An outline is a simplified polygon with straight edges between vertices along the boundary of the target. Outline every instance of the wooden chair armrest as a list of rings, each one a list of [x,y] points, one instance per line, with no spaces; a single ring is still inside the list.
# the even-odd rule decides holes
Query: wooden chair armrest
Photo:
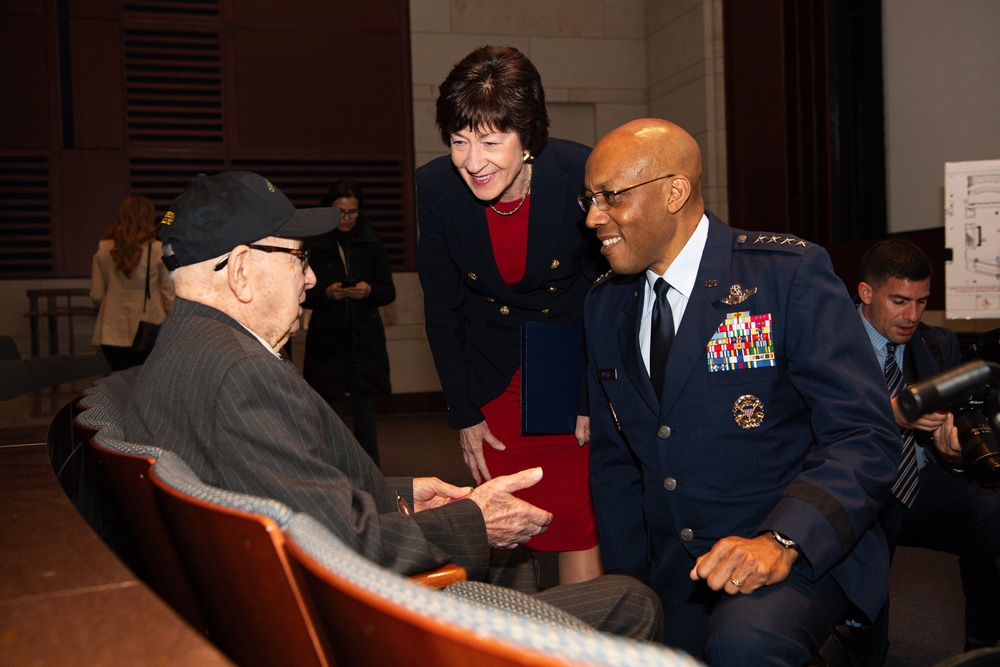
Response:
[[[449,563],[433,570],[421,573],[410,575],[409,579],[414,582],[433,588],[444,588],[450,585],[458,582],[467,580],[467,572],[461,567],[457,565]]]

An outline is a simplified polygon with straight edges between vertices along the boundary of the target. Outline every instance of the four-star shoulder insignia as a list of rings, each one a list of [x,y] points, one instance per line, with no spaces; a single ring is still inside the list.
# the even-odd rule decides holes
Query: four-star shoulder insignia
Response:
[[[595,285],[599,284],[604,281],[610,277],[615,273],[610,269],[593,281]]]
[[[782,236],[762,233],[758,233],[751,244],[780,245],[803,247],[807,247],[808,242],[792,236]],[[739,244],[744,244],[747,240],[745,235],[739,235],[735,241]]]

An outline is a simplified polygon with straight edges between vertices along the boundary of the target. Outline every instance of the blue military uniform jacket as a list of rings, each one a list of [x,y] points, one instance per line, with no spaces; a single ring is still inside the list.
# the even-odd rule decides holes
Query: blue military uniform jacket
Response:
[[[822,248],[794,237],[736,230],[709,213],[709,233],[696,282],[669,356],[662,400],[658,400],[642,361],[637,342],[645,276],[608,276],[591,290],[585,309],[592,425],[592,485],[605,567],[609,570],[646,570],[655,589],[658,568],[688,568],[719,539],[731,535],[751,537],[773,529],[798,542],[804,556],[795,563],[810,579],[833,575],[855,605],[873,618],[887,596],[889,557],[884,537],[874,520],[896,476],[900,445],[884,383],[849,296]],[[690,557],[681,563],[664,544],[680,540]]]

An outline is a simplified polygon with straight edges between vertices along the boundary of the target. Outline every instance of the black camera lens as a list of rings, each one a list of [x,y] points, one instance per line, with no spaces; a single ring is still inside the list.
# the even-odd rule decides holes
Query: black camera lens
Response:
[[[955,413],[955,425],[958,429],[958,439],[962,449],[964,465],[973,479],[982,487],[993,488],[1000,486],[1000,450],[996,436],[987,419],[979,410],[963,410]]]

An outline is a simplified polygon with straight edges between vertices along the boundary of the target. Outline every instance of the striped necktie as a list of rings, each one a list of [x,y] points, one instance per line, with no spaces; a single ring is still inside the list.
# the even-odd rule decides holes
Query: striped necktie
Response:
[[[650,378],[657,395],[661,397],[663,388],[665,367],[674,336],[674,322],[671,307],[666,297],[671,286],[662,278],[657,278],[654,284],[655,299],[652,311],[650,341]]]
[[[918,492],[918,470],[914,438],[912,430],[904,427],[898,427],[903,440],[902,457],[899,466],[899,475],[892,489],[893,495],[907,507],[911,506]],[[889,341],[886,345],[886,359],[884,367],[886,382],[891,398],[895,398],[905,387],[904,377],[896,361],[896,344]]]

